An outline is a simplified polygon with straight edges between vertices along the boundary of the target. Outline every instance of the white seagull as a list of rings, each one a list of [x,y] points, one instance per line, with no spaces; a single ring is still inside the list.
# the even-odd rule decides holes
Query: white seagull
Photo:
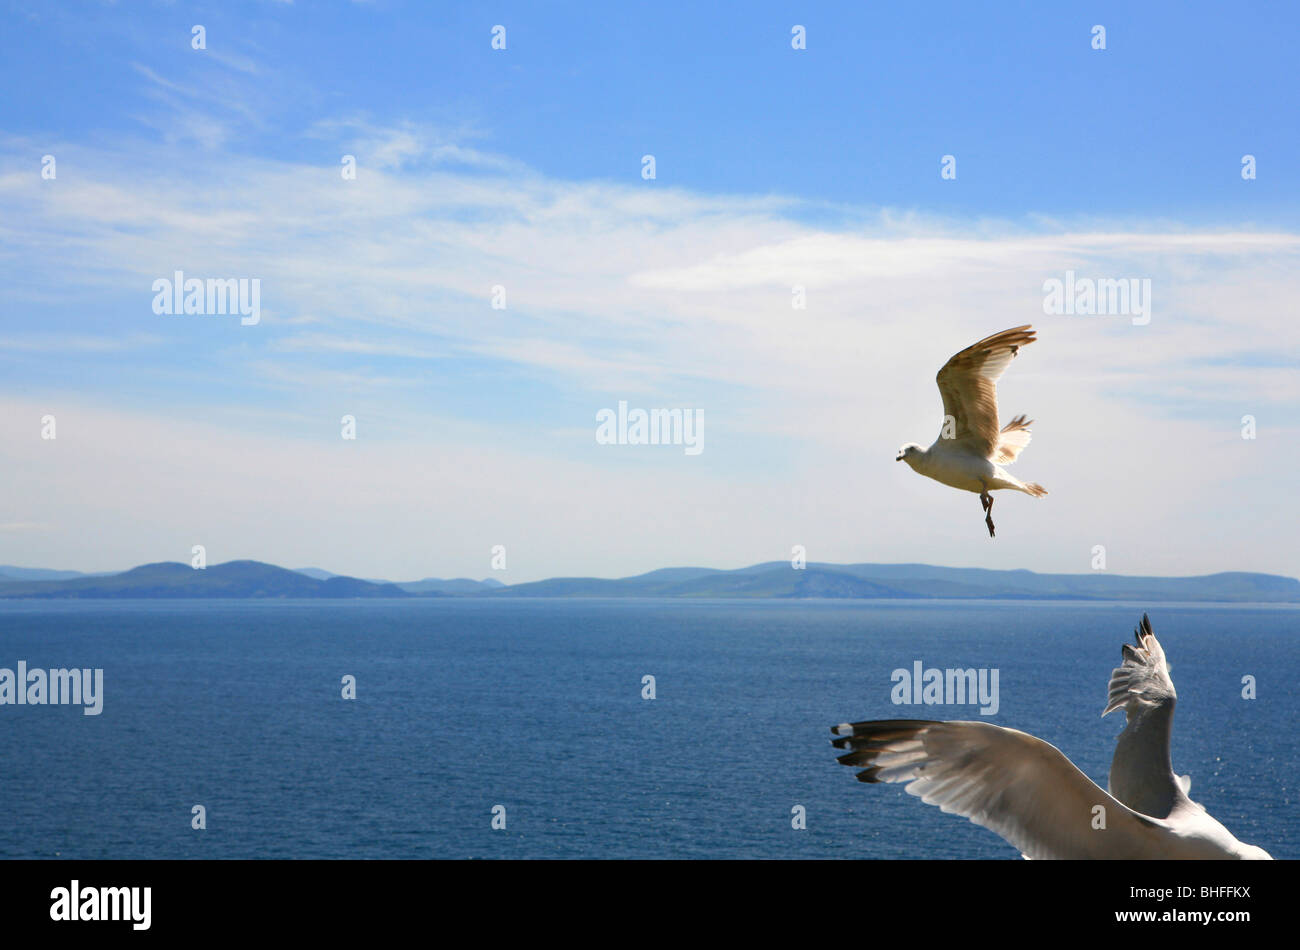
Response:
[[[996,533],[990,512],[993,504],[990,490],[1013,489],[1038,498],[1048,493],[1040,484],[1022,482],[1000,467],[1011,464],[1030,441],[1032,421],[1019,414],[999,431],[996,384],[1020,348],[1037,339],[1030,324],[998,332],[953,355],[935,377],[943,400],[945,419],[939,438],[927,449],[917,443],[903,444],[895,461],[905,461],[914,471],[951,487],[979,493],[990,538]]]
[[[1051,744],[1025,733],[982,722],[903,720],[870,721],[832,726],[834,747],[852,750],[837,759],[841,764],[866,767],[856,776],[863,782],[906,782],[907,792],[997,833],[1030,859],[1272,859],[1262,848],[1242,843],[1187,795],[1191,778],[1173,774],[1169,743],[1176,696],[1163,652],[1145,615],[1135,634],[1138,646],[1122,645],[1123,664],[1112,672],[1105,714],[1124,707],[1128,724],[1118,738],[1108,781],[1110,794],[1098,787]]]

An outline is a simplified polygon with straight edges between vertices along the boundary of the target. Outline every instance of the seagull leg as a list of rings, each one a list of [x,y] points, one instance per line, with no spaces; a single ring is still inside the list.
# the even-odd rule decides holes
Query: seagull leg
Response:
[[[982,489],[980,495],[981,503],[985,512],[985,520],[989,533],[990,538],[995,536],[995,527],[991,517],[991,511],[993,504],[993,499],[987,490],[987,485],[981,480]]]

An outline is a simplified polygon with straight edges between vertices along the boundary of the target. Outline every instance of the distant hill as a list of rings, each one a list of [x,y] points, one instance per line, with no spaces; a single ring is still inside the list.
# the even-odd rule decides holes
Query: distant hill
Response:
[[[62,579],[0,579],[0,598],[199,598],[508,597],[616,597],[954,599],[1229,602],[1300,603],[1300,581],[1284,576],[1236,572],[1181,578],[1147,577],[1106,574],[1041,574],[1025,570],[938,567],[921,564],[810,564],[798,571],[785,561],[767,562],[736,570],[686,567],[662,569],[624,579],[560,578],[507,586],[495,580],[429,578],[397,584],[346,577],[313,568],[293,570],[244,559],[195,570],[183,563],[168,562],[146,565],[115,575],[76,575]],[[40,569],[20,569],[40,575]]]
[[[223,563],[199,570],[179,562],[163,562],[144,565],[119,574],[103,576],[83,576],[59,580],[0,581],[0,598],[318,598],[409,597],[408,593],[391,584],[375,584],[354,578],[333,576],[323,580],[306,576],[298,572],[256,561],[244,560]]]
[[[56,570],[37,568],[28,568],[5,565],[0,565],[0,581],[11,580],[60,580],[92,576],[107,576],[104,574],[88,574],[77,571]]]
[[[344,577],[349,575],[341,575],[321,569],[308,567],[310,568],[305,568],[293,569],[298,573],[320,580],[326,580],[337,577]],[[371,578],[360,578],[370,583],[382,585],[392,583],[385,579]]]
[[[419,595],[465,595],[478,593],[504,586],[501,582],[491,578],[480,581],[464,578],[446,580],[439,578],[425,578],[418,581],[406,582],[396,582],[396,586],[409,593]],[[318,568],[298,568],[297,572],[317,579],[324,580],[340,576]],[[392,582],[379,579],[367,578],[373,584],[387,584]]]
[[[467,595],[481,593],[505,586],[501,582],[491,578],[480,581],[464,578],[448,579],[426,578],[415,582],[399,582],[395,585],[412,594],[423,595],[433,593],[456,595]]]
[[[804,570],[794,570],[788,562],[779,560],[730,571],[701,568],[673,568],[616,580],[592,578],[559,578],[513,585],[489,595],[500,597],[710,597],[916,599],[1005,599],[1129,601],[1248,602],[1300,603],[1300,581],[1284,576],[1236,572],[1184,578],[1144,577],[1108,574],[1039,574],[1031,571],[941,567],[919,564],[866,564],[844,565],[809,563]]]
[[[294,569],[296,572],[315,579],[321,580],[325,580],[338,575],[322,569],[309,567]]]

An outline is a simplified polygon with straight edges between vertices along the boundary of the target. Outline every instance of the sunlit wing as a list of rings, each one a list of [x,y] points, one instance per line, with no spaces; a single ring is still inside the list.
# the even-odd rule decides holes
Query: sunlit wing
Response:
[[[943,400],[946,426],[950,416],[955,424],[952,429],[942,431],[940,436],[962,443],[963,447],[986,458],[993,458],[999,447],[1002,435],[999,431],[996,384],[1021,347],[1033,342],[1037,337],[1029,324],[994,334],[953,355],[937,374],[936,381]],[[1014,436],[1011,445],[1013,458],[1028,440],[1026,431],[1022,444],[1019,436]]]
[[[908,720],[882,720],[832,726],[835,747],[850,750],[838,758],[843,765],[863,767],[857,778],[866,782],[906,783],[905,791],[949,813],[959,814],[1001,836],[1030,859],[1139,859],[1168,857],[1169,829],[1133,811],[1095,784],[1051,744],[1022,732],[981,722]]]

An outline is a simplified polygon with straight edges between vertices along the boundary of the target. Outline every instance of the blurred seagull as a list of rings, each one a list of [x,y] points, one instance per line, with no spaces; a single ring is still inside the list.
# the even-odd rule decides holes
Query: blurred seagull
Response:
[[[1038,498],[1048,493],[1040,484],[1023,482],[1006,472],[1000,465],[1010,465],[1030,441],[1032,421],[1019,414],[999,431],[996,384],[1020,348],[1037,339],[1030,324],[998,332],[953,355],[935,377],[943,400],[945,419],[939,438],[927,449],[917,443],[903,444],[895,461],[905,461],[914,471],[951,487],[979,493],[990,538],[996,534],[991,515],[993,501],[990,490],[1014,489]]]
[[[852,750],[837,759],[841,764],[866,767],[856,776],[863,782],[906,782],[906,792],[995,832],[1032,859],[1272,859],[1262,848],[1242,843],[1189,797],[1190,778],[1173,774],[1170,753],[1170,736],[1176,696],[1163,651],[1145,614],[1135,633],[1137,647],[1122,645],[1123,664],[1111,673],[1108,702],[1102,716],[1122,707],[1128,717],[1113,757],[1106,794],[1051,744],[1025,733],[982,722],[906,720],[867,721],[831,727],[834,747]]]

